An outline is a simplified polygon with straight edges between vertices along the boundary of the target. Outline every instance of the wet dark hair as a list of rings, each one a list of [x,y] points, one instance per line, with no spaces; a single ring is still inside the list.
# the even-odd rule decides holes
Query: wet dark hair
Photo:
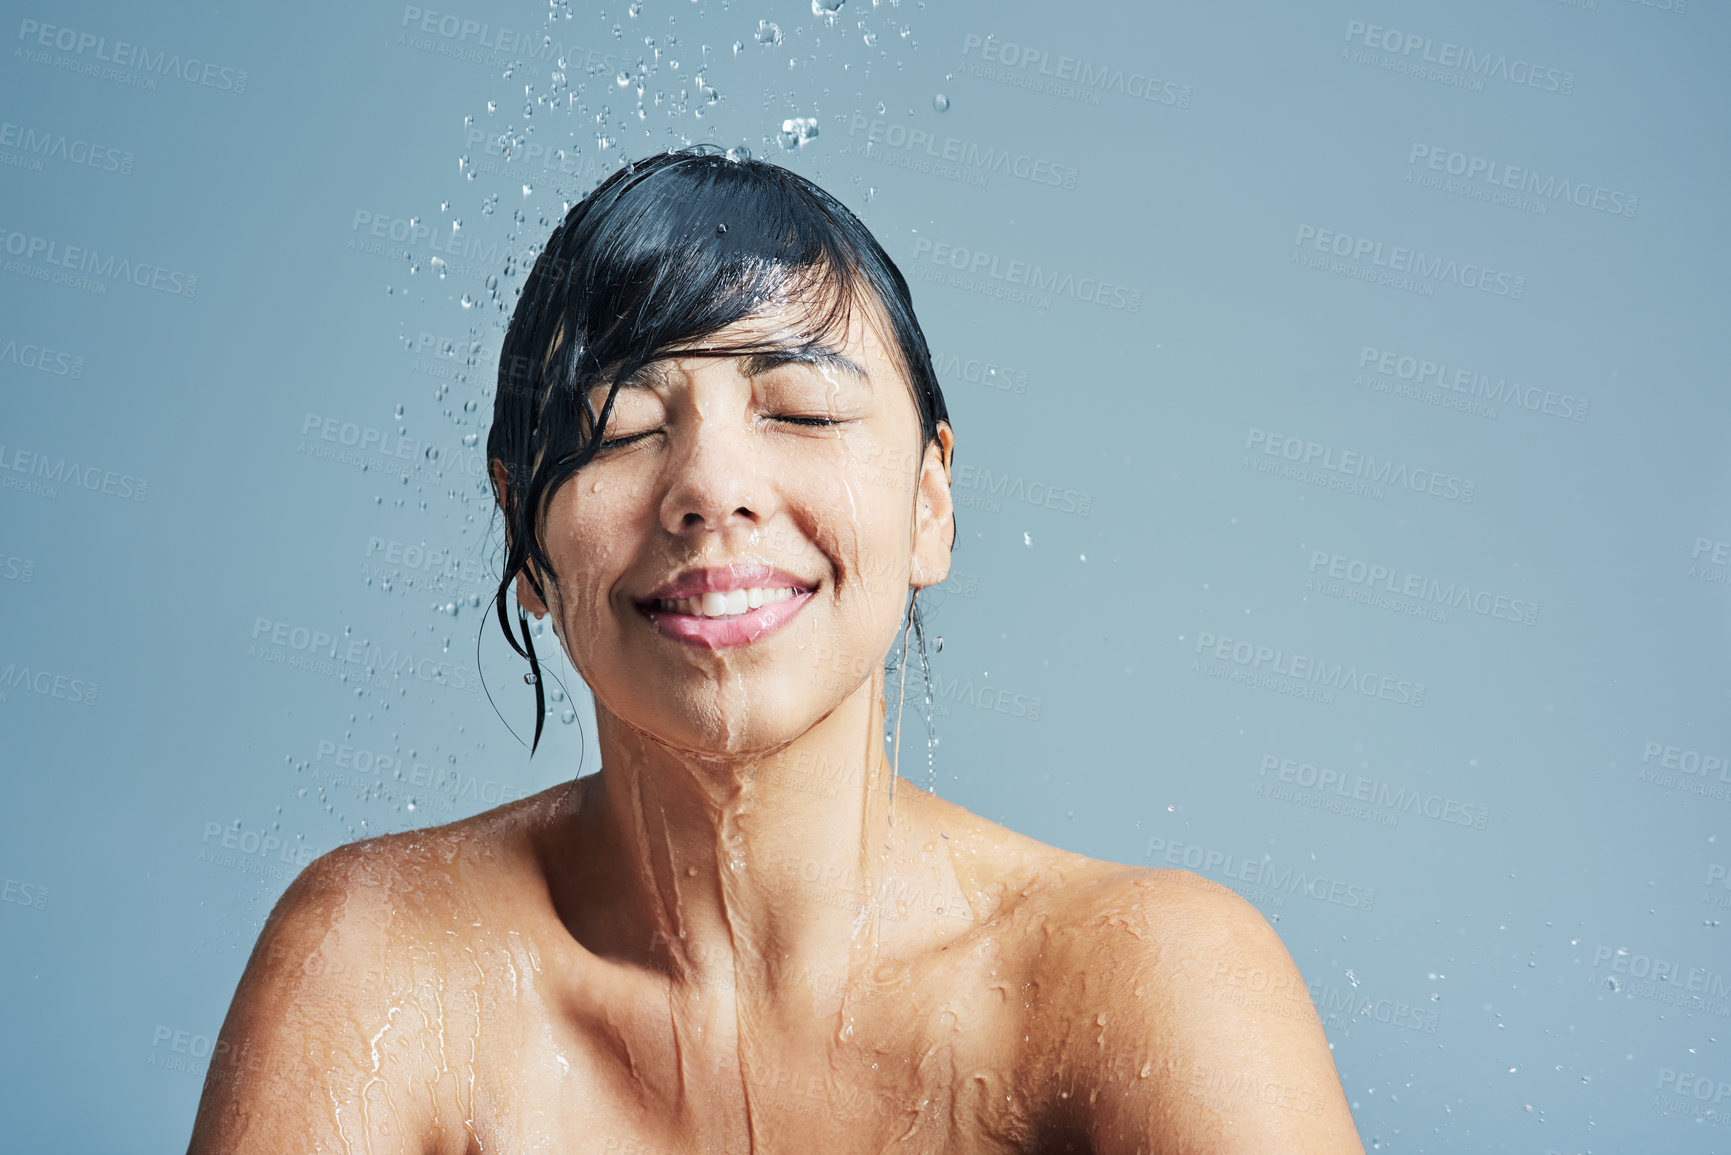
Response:
[[[795,348],[844,330],[856,300],[875,301],[887,320],[901,368],[910,382],[922,425],[922,453],[937,437],[937,424],[950,418],[905,278],[859,218],[814,182],[762,159],[735,159],[712,144],[682,148],[635,162],[614,172],[568,211],[530,270],[502,344],[493,419],[487,442],[488,474],[507,526],[507,551],[494,601],[498,620],[512,649],[529,661],[538,710],[532,754],[539,744],[546,712],[540,667],[521,606],[518,610],[521,644],[514,638],[506,610],[508,590],[518,573],[527,569],[530,585],[548,603],[541,577],[558,582],[541,540],[546,512],[555,492],[596,455],[621,382],[677,348],[711,337],[776,298],[810,302]],[[789,347],[785,342],[678,348],[677,356],[737,356]],[[909,611],[925,668],[924,631],[916,601]],[[589,399],[596,386],[609,388],[598,413]],[[492,461],[503,462],[506,483],[502,494]]]

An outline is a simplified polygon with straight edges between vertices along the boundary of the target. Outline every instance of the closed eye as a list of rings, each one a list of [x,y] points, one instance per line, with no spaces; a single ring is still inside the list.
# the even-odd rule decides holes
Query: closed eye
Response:
[[[597,454],[628,445],[653,435],[656,431],[653,430],[624,437],[604,440],[596,448]]]
[[[799,426],[813,428],[829,428],[851,423],[853,419],[844,419],[816,416],[774,415],[768,419]],[[659,430],[652,430],[641,433],[602,441],[596,448],[596,453],[600,454],[629,445],[660,432]]]

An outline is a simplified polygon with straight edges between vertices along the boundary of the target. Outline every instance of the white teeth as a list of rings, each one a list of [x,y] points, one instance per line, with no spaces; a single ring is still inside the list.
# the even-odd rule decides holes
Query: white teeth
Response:
[[[753,587],[726,592],[708,592],[699,596],[680,599],[658,599],[653,605],[659,611],[691,616],[700,616],[713,618],[737,616],[771,603],[788,600],[796,596],[798,591],[792,587],[775,588]]]

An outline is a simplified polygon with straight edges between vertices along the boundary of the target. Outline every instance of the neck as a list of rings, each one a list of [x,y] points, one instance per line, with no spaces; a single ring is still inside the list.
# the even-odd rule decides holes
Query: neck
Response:
[[[598,735],[603,769],[580,784],[572,848],[584,895],[567,909],[581,910],[572,929],[590,950],[645,963],[680,980],[769,992],[804,984],[820,993],[853,970],[850,960],[875,954],[879,946],[878,887],[910,863],[904,854],[914,790],[898,783],[885,746],[882,672],[786,747],[760,754],[720,757],[675,750],[632,728],[597,702]]]

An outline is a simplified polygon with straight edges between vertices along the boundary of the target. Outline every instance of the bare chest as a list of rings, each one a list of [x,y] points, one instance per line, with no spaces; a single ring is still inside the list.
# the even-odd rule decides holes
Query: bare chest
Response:
[[[761,1153],[945,1152],[954,1155],[1034,1150],[1039,1132],[1016,1001],[1011,986],[947,981],[958,976],[924,975],[831,1004],[782,1001],[767,1010],[715,992],[645,993],[563,1008],[563,1014],[541,1020],[533,1011],[510,1023],[496,1017],[494,1038],[476,1052],[483,1066],[468,1073],[469,1103],[453,1103],[464,1127],[443,1149],[474,1152]]]

